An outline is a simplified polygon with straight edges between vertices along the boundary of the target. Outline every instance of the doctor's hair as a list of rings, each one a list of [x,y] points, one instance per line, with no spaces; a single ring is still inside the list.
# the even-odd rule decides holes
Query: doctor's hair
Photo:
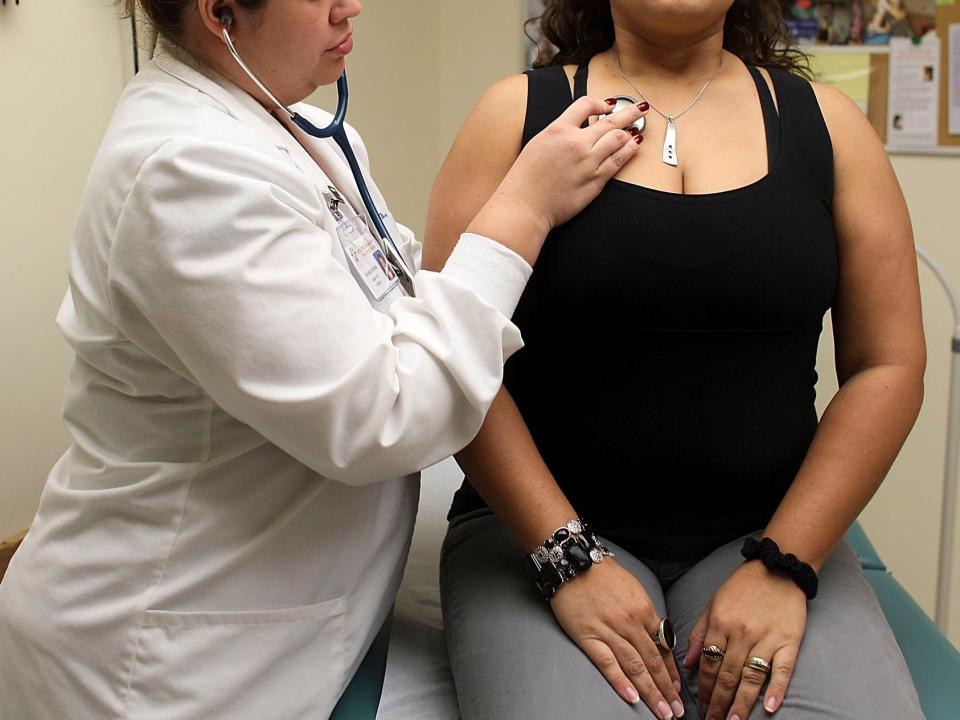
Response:
[[[544,14],[527,21],[526,26],[539,25],[542,36],[547,42],[540,44],[538,56],[533,64],[535,68],[561,64],[580,64],[588,62],[593,56],[612,47],[615,37],[611,10],[609,0],[544,0]],[[809,79],[813,77],[806,54],[793,45],[784,23],[780,0],[734,0],[725,17],[723,47],[749,65],[760,67],[781,69]]]
[[[196,8],[196,0],[116,0],[123,9],[124,17],[134,17],[137,13],[138,5],[142,14],[158,34],[164,35],[171,40],[178,41],[182,40],[183,32],[183,17],[186,10],[191,7]],[[267,0],[234,0],[237,6],[251,10],[257,9],[265,5]]]

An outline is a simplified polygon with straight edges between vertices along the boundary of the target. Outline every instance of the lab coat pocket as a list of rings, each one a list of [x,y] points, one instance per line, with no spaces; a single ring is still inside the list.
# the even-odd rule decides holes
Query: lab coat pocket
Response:
[[[344,598],[282,610],[227,612],[186,612],[147,610],[140,631],[125,716],[129,720],[186,720],[226,718],[233,720],[288,720],[327,718],[334,707],[344,680]]]

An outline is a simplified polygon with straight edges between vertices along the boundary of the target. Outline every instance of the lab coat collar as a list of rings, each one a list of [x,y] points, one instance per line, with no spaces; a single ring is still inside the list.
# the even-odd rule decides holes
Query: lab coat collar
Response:
[[[331,186],[337,188],[350,205],[358,212],[364,211],[364,205],[351,170],[341,150],[332,139],[318,139],[308,135],[292,124],[288,123],[297,140],[258,102],[244,90],[199,60],[167,38],[160,35],[152,62],[161,70],[218,102],[229,114],[248,125],[257,128],[270,138],[271,142],[288,154],[296,165],[314,182],[321,193]],[[361,169],[372,197],[391,235],[399,245],[402,233],[394,218],[386,210],[385,200],[361,160]],[[290,108],[320,127],[329,123],[333,117],[330,113],[306,103],[296,103]],[[360,141],[350,128],[352,144]],[[309,153],[303,145],[310,147]]]
[[[160,35],[153,60],[158,68],[221,104],[228,113],[242,122],[258,129],[270,138],[271,142],[291,156],[297,166],[324,190],[330,185],[335,186],[355,209],[362,210],[363,204],[346,160],[333,141],[312,138],[293,126],[299,142],[256,100],[244,90],[166,38]],[[290,108],[319,124],[329,122],[330,114],[299,102]],[[300,142],[309,144],[312,154],[306,151]]]

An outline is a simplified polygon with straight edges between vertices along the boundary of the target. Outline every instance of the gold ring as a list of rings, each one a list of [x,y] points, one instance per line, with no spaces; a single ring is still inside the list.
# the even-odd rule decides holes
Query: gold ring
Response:
[[[771,664],[764,659],[756,656],[752,656],[744,663],[744,668],[750,668],[764,673],[769,675],[772,670]]]

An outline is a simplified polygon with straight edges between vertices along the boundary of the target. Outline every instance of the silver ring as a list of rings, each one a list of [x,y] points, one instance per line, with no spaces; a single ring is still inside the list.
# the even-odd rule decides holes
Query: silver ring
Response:
[[[656,632],[651,634],[651,638],[656,646],[661,650],[665,650],[670,651],[675,647],[676,637],[671,621],[665,616],[661,621]]]
[[[764,659],[756,656],[750,656],[744,664],[744,668],[750,668],[764,673],[769,675],[772,671],[772,667],[770,663]]]
[[[725,653],[720,647],[714,644],[706,645],[702,650],[702,653],[706,658],[712,662],[718,662],[723,660]]]

